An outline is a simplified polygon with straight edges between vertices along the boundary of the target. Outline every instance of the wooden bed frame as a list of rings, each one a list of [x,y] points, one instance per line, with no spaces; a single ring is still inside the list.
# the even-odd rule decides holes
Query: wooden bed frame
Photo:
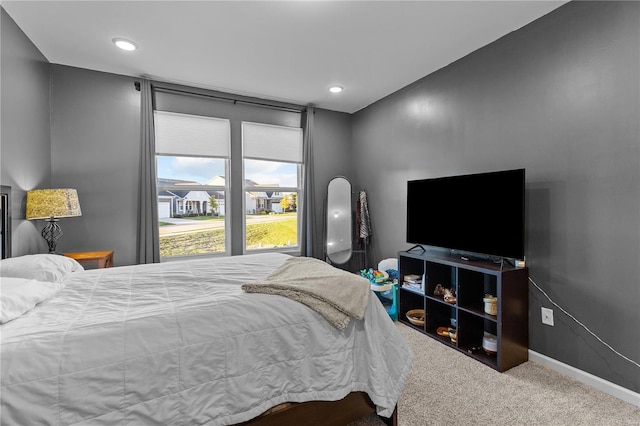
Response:
[[[278,405],[252,420],[242,423],[238,426],[271,426],[294,425],[317,426],[338,425],[343,426],[376,412],[375,406],[365,392],[352,392],[340,401],[313,401],[302,403],[287,403]],[[379,419],[389,426],[397,426],[397,405],[390,418],[378,416]]]

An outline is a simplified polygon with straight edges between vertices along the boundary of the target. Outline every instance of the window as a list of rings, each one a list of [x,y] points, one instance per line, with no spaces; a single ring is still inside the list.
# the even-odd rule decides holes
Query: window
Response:
[[[242,122],[242,131],[244,188],[245,251],[264,249],[299,247],[300,223],[300,205],[302,189],[302,128],[279,126],[258,123]]]
[[[224,96],[202,89],[171,86],[154,88],[154,108],[156,112],[156,148],[161,244],[161,257],[208,254],[235,255],[262,250],[297,254],[301,253],[302,201],[305,197],[302,159],[303,109],[270,103],[258,103],[233,95]],[[209,229],[209,235],[195,241],[201,227],[208,228],[214,219],[218,221],[215,234]]]
[[[156,148],[156,163],[160,244],[160,252],[161,258],[212,253],[229,253],[229,243],[226,204],[229,192],[227,178],[229,170],[230,146],[230,120],[209,117],[183,114],[161,111],[154,111]]]

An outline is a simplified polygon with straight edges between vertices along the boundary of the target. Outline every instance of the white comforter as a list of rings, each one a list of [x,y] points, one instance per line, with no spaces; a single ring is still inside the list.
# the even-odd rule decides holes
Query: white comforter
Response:
[[[101,269],[74,273],[60,292],[22,317],[1,326],[1,425],[52,424],[56,425],[97,424],[221,425],[247,421],[279,403],[342,399],[350,391],[365,391],[377,406],[378,414],[390,416],[410,371],[412,355],[406,343],[375,296],[371,298],[363,320],[352,320],[344,330],[338,330],[306,306],[280,296],[243,293],[240,285],[266,276],[284,262],[286,255],[272,253]]]

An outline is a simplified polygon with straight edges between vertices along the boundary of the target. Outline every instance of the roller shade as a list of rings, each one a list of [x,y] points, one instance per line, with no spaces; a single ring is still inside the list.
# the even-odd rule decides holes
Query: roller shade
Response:
[[[242,122],[243,157],[247,158],[288,162],[302,163],[303,155],[302,145],[303,137],[303,133],[301,128],[288,127],[247,122]]]
[[[162,111],[154,111],[154,118],[156,150],[156,154],[171,155],[200,156],[223,157],[228,159],[230,151],[230,120],[210,117],[182,114]]]

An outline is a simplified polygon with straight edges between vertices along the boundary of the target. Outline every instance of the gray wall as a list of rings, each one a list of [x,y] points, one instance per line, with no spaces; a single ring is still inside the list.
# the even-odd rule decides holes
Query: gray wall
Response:
[[[573,2],[355,114],[352,126],[357,182],[366,182],[374,231],[374,257],[385,258],[410,247],[405,240],[406,180],[514,168],[526,168],[527,242],[526,253],[531,278],[563,307],[625,356],[640,361],[640,288],[638,284],[640,251],[640,87],[640,4],[636,2]],[[550,303],[530,285],[530,349],[637,392],[640,391],[640,369],[610,351]],[[540,306],[554,308],[555,328],[540,324]],[[426,208],[439,208],[427,203]]]
[[[79,251],[114,250],[114,261],[116,265],[134,264],[136,260],[137,211],[140,146],[140,94],[134,87],[135,78],[52,64],[51,168],[53,186],[77,188],[83,216],[60,220],[65,235],[58,242],[59,251]]]
[[[25,221],[25,203],[26,191],[37,188],[45,188],[50,186],[51,172],[50,159],[51,153],[49,127],[50,105],[50,86],[49,63],[46,59],[2,8],[0,8],[1,50],[0,84],[2,88],[1,95],[0,174],[1,184],[12,186],[12,255],[16,256],[36,252],[46,252],[47,246],[40,234],[44,221]]]
[[[316,237],[313,244],[315,257],[322,258],[324,252],[323,241],[324,224],[325,218],[324,211],[327,194],[327,189],[330,179],[338,175],[344,176],[352,181],[355,177],[354,172],[351,142],[351,114],[316,109],[313,143],[315,193],[315,223]]]

